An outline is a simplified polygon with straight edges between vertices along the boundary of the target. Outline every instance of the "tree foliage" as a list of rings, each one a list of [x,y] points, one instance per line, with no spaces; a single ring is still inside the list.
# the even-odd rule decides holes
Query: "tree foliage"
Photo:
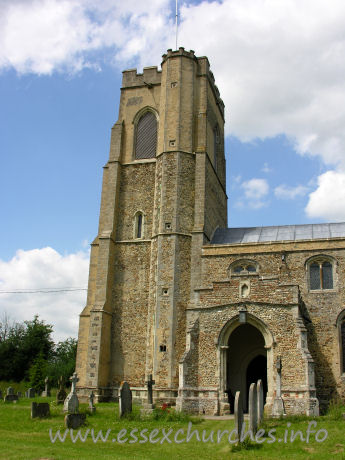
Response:
[[[44,390],[45,384],[44,380],[47,374],[47,361],[45,360],[42,352],[41,351],[31,366],[29,370],[29,379],[30,387],[35,389],[39,393]]]
[[[77,341],[71,338],[68,339],[55,345],[51,337],[53,330],[52,326],[41,321],[36,314],[32,321],[26,321],[23,323],[10,322],[8,315],[4,315],[0,321],[0,380],[14,381],[29,380],[33,387],[40,391],[44,386],[44,379],[48,375],[52,385],[57,385],[57,380],[61,374],[67,381],[74,371]]]
[[[74,373],[75,368],[77,345],[77,340],[73,338],[69,338],[64,341],[58,343],[55,347],[53,355],[49,362],[47,372],[51,381],[53,385],[57,386],[58,380],[60,376],[63,376],[65,382],[69,382],[69,378]]]

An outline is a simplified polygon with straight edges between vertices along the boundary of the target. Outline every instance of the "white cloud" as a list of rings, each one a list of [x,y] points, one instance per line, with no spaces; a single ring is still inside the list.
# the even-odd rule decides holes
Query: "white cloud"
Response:
[[[102,0],[95,2],[88,0],[10,0],[0,3],[0,69],[14,68],[20,73],[50,74],[55,71],[76,72],[86,67],[98,68],[104,57],[101,53],[106,53],[107,60],[121,63],[130,63],[135,57],[139,62],[158,61],[165,50],[170,31],[169,22],[173,25],[167,8],[168,0],[151,1],[147,3],[130,0],[125,2],[112,2],[108,0]],[[141,56],[147,56],[142,61]]]
[[[227,131],[244,141],[275,136],[284,132],[300,154],[320,155],[326,164],[345,164],[345,81],[343,77],[345,70],[345,4],[342,0],[332,0],[330,4],[322,0],[286,0],[278,2],[274,0],[226,0],[220,3],[216,2],[182,6],[183,23],[180,31],[181,42],[187,47],[197,48],[199,54],[206,54],[209,58],[219,87],[227,108],[231,107],[231,113],[226,113]]]
[[[333,0],[329,3],[322,0],[225,0],[221,2],[186,3],[182,5],[179,32],[179,44],[195,50],[197,55],[208,55],[226,106],[227,134],[232,134],[244,141],[286,134],[299,153],[320,156],[326,164],[345,165],[345,78],[345,1]],[[153,65],[160,62],[161,54],[174,45],[174,5],[168,0],[156,0],[149,2],[130,0],[125,2],[106,0],[4,0],[0,6],[0,69],[13,68],[22,73],[50,74],[55,71],[74,72],[88,66],[100,67],[104,60],[112,61],[122,67],[137,65]]]
[[[265,161],[263,168],[262,166],[261,171],[265,173],[269,173],[273,171],[273,169],[269,167],[268,163],[266,162]]]
[[[29,290],[42,290],[42,288],[51,288],[50,290],[74,287],[79,288],[85,288],[87,284],[89,261],[89,255],[87,251],[63,256],[50,247],[25,251],[19,249],[15,256],[9,261],[0,261],[0,291]],[[54,332],[53,337],[55,341],[62,340],[70,336],[77,337],[78,329],[79,315],[86,303],[86,291],[61,292],[55,293],[46,293],[10,294],[0,293],[1,310],[6,312],[13,319],[19,322],[26,320],[32,320],[36,313],[47,323],[54,325]]]
[[[267,181],[263,179],[254,178],[249,180],[242,183],[241,186],[244,190],[245,192],[245,196],[250,199],[262,198],[263,197],[268,194],[269,188]]]
[[[345,221],[345,172],[328,171],[318,177],[318,188],[309,195],[309,201],[306,207],[306,212],[309,218],[320,218],[332,221]]]
[[[244,191],[244,196],[246,200],[246,204],[253,209],[259,209],[266,205],[266,202],[262,200],[269,192],[269,186],[266,180],[258,178],[254,178],[247,181],[244,181],[241,185],[241,187]],[[241,200],[241,206],[243,205],[243,201]]]
[[[297,197],[306,195],[308,191],[308,188],[304,186],[300,185],[293,187],[288,186],[283,184],[279,186],[274,189],[274,193],[277,198],[284,199],[294,199]]]

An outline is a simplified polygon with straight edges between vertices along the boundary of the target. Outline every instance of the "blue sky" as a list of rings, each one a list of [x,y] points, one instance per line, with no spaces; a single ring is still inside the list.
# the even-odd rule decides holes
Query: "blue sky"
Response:
[[[88,246],[97,232],[103,166],[108,158],[110,130],[117,117],[122,69],[160,64],[162,54],[169,48],[174,48],[174,2],[159,0],[144,4],[135,0],[125,2],[101,0],[95,4],[88,0],[15,0],[0,4],[0,150],[2,162],[0,182],[0,202],[2,214],[0,233],[0,291],[70,287],[85,288],[87,284]],[[179,46],[195,50],[197,56],[207,55],[226,106],[226,134],[227,188],[229,200],[229,226],[281,225],[345,220],[345,81],[345,5],[343,1],[332,0],[332,9],[321,0],[303,1],[225,0],[221,2],[184,2],[180,6]],[[35,312],[54,325],[56,339],[77,334],[78,315],[85,304],[85,290],[71,293],[0,294],[0,314],[6,312],[15,320],[31,319]]]

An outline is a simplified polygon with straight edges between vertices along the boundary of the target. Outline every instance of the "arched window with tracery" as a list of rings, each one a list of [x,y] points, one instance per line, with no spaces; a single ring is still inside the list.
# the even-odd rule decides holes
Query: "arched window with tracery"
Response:
[[[258,265],[255,261],[249,260],[239,260],[231,264],[230,268],[230,272],[231,276],[238,275],[248,275],[252,274],[254,275],[258,273],[259,269]]]
[[[155,158],[156,154],[157,144],[157,120],[155,114],[151,111],[147,110],[139,119],[136,125],[134,149],[135,153],[135,159],[144,159]]]
[[[311,291],[316,290],[326,290],[333,289],[334,285],[333,274],[333,269],[334,263],[331,259],[321,257],[315,258],[308,263],[309,271],[309,288]]]

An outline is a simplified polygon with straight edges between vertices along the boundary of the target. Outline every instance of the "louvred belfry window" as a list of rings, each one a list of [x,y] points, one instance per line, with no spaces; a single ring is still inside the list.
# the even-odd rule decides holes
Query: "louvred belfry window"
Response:
[[[155,116],[152,112],[148,111],[139,119],[136,130],[135,151],[135,159],[140,159],[155,158],[156,154],[157,140],[157,121]]]

